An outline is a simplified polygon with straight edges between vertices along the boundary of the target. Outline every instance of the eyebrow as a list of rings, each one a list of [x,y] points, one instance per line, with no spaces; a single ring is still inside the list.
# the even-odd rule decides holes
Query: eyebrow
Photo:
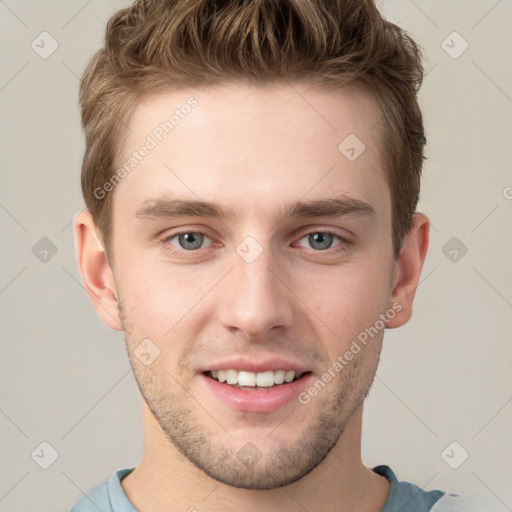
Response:
[[[145,201],[135,214],[136,218],[142,221],[184,216],[197,217],[217,218],[223,220],[233,220],[237,215],[236,209],[230,207],[226,208],[214,203],[205,201],[176,199],[166,197]],[[368,203],[359,199],[343,196],[339,197],[307,201],[296,201],[283,207],[282,216],[286,218],[299,217],[323,217],[346,216],[360,217],[365,216],[375,217],[375,208]]]

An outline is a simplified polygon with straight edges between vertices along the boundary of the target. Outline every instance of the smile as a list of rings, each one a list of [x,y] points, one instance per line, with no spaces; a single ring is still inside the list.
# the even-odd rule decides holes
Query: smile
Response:
[[[303,407],[298,399],[299,394],[306,389],[314,378],[310,371],[303,372],[292,370],[277,369],[254,372],[246,370],[231,369],[206,370],[199,374],[200,380],[205,387],[205,394],[221,405],[235,411],[257,413],[268,413],[279,409],[285,406],[295,404],[295,407]]]
[[[286,383],[290,383],[301,378],[304,373],[299,373],[293,370],[279,370],[275,371],[269,370],[261,372],[241,371],[234,369],[228,369],[226,370],[217,370],[206,372],[207,376],[221,383],[225,383],[233,387],[252,388],[269,388]]]

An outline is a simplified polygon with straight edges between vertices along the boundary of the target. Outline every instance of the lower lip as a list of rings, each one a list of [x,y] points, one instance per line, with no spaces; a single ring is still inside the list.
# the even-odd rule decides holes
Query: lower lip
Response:
[[[220,401],[237,410],[247,412],[272,412],[295,400],[302,391],[307,388],[312,377],[311,372],[297,380],[290,383],[275,386],[271,388],[246,389],[234,387],[224,383],[221,383],[203,374],[198,375],[208,388]]]

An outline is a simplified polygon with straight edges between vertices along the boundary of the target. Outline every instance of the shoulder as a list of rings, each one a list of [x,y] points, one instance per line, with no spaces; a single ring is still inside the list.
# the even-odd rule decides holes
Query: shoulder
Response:
[[[425,491],[416,485],[405,481],[399,481],[393,471],[387,465],[381,465],[373,468],[373,471],[380,475],[385,477],[389,482],[390,486],[389,494],[384,507],[381,512],[393,512],[397,511],[404,512],[427,512],[431,511],[434,504],[440,500],[445,494],[444,492],[439,490]]]
[[[503,512],[506,508],[505,501],[512,500],[512,493],[509,489],[498,492],[495,496],[472,495],[462,496],[458,494],[444,492],[439,490],[425,491],[415,484],[399,480],[389,466],[382,465],[373,468],[373,471],[385,477],[390,482],[390,491],[384,507],[381,512],[484,512]]]
[[[70,512],[132,512],[135,510],[131,505],[126,496],[121,486],[121,480],[131,472],[135,468],[129,468],[125,469],[119,469],[114,471],[106,483],[93,487],[76,502]]]
[[[98,508],[102,512],[111,512],[112,510],[110,506],[108,495],[108,488],[107,483],[95,486],[91,489],[78,501],[74,505],[71,510],[71,512],[98,512]]]
[[[506,508],[503,501],[497,498],[488,496],[463,496],[455,494],[445,494],[434,506],[431,510],[431,512],[458,512],[462,511],[467,512],[503,512]]]

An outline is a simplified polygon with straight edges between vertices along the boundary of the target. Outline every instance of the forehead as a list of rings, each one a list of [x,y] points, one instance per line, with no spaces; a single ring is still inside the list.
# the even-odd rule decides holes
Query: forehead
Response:
[[[344,195],[370,203],[386,217],[390,217],[390,196],[385,177],[380,141],[380,111],[376,102],[369,94],[353,85],[332,91],[299,83],[259,86],[231,83],[199,89],[191,87],[148,97],[135,106],[129,122],[129,132],[124,144],[121,165],[126,171],[114,191],[114,209],[135,213],[143,201],[167,194],[188,199],[198,199],[222,203],[243,214],[270,215],[273,207],[300,199],[316,199],[327,196]]]

